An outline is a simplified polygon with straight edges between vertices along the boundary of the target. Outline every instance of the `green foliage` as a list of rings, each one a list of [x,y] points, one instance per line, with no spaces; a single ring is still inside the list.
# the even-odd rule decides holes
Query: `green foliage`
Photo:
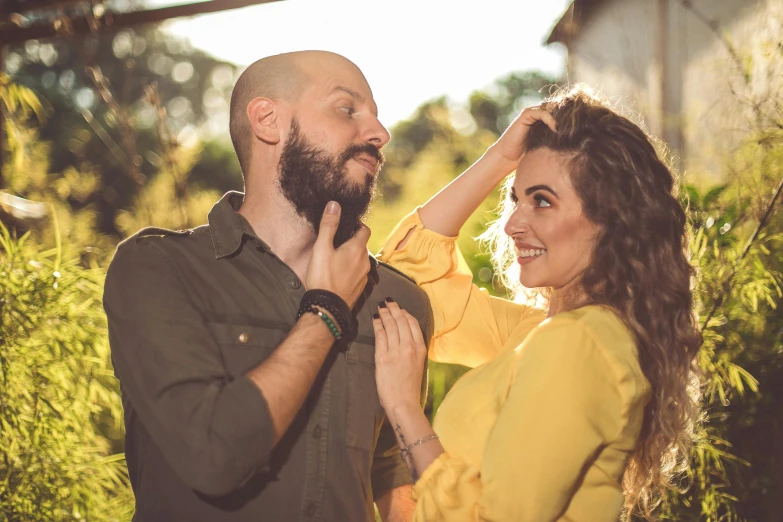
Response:
[[[30,140],[29,132],[25,132],[26,128],[24,125],[31,116],[35,115],[41,122],[44,118],[44,110],[35,93],[30,89],[12,82],[6,74],[0,71],[0,123],[5,134],[8,138],[8,149],[12,154],[12,162],[17,168],[21,168],[25,161],[26,151],[26,145]]]
[[[688,479],[690,487],[679,494],[668,495],[662,511],[662,518],[687,521],[779,520],[783,507],[783,419],[779,413],[783,394],[783,314],[779,311],[783,298],[783,193],[783,111],[781,103],[781,76],[767,74],[783,66],[780,30],[783,19],[768,21],[778,29],[760,36],[758,62],[750,71],[742,54],[753,55],[753,49],[743,50],[726,41],[734,66],[727,67],[727,77],[737,98],[731,101],[751,124],[744,140],[726,155],[723,182],[702,192],[689,185],[683,195],[693,224],[692,259],[698,270],[697,296],[704,341],[698,360],[704,372],[704,405],[707,418],[700,431]]]
[[[13,187],[10,180],[1,180],[0,188],[9,188],[16,195],[39,201],[47,200],[38,194],[39,190],[25,183],[26,171],[34,167],[36,186],[52,186],[52,181],[70,170],[98,175],[98,183],[88,198],[65,197],[65,203],[75,211],[87,211],[92,215],[91,231],[117,240],[126,232],[118,227],[117,214],[131,209],[140,191],[166,167],[167,158],[180,147],[198,150],[203,142],[208,150],[203,154],[188,155],[194,175],[191,179],[202,187],[223,192],[231,188],[241,188],[241,175],[238,164],[227,157],[232,150],[228,136],[227,112],[228,100],[238,69],[235,65],[220,61],[193,47],[186,41],[152,27],[114,31],[99,31],[93,34],[49,41],[32,41],[8,48],[7,69],[15,83],[38,95],[46,112],[47,124],[33,130],[26,144],[46,143],[46,147],[28,151],[26,164],[15,169],[21,173]],[[58,213],[65,235],[70,231],[67,212]],[[158,104],[149,98],[150,90],[156,94]],[[99,249],[111,251],[110,244],[101,244]]]
[[[54,249],[45,249],[26,242],[27,237],[16,238],[0,223],[0,403],[0,520],[9,522],[90,520],[101,521],[130,520],[131,496],[123,456],[111,453],[109,442],[98,427],[108,418],[113,425],[107,427],[119,432],[122,415],[120,398],[110,365],[105,321],[101,304],[103,270],[85,269],[59,243]]]

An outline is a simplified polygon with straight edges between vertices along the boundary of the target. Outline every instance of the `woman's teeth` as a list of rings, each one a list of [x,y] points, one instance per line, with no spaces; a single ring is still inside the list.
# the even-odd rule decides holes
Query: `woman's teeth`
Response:
[[[543,249],[537,249],[533,250],[529,249],[524,249],[526,250],[518,250],[518,256],[524,258],[538,256],[542,255],[547,250]]]

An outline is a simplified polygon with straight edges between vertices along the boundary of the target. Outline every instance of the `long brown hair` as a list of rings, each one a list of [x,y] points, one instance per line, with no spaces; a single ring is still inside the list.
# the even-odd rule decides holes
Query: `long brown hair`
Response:
[[[673,486],[674,477],[686,469],[700,397],[696,356],[702,341],[695,315],[691,283],[694,272],[687,259],[687,221],[685,212],[676,197],[676,184],[673,174],[656,150],[651,139],[641,128],[584,87],[577,86],[569,91],[561,91],[550,98],[558,132],[553,132],[541,122],[532,125],[527,138],[526,149],[546,148],[562,153],[567,160],[572,183],[582,203],[585,216],[601,228],[590,264],[582,276],[582,283],[591,304],[604,304],[617,311],[636,339],[641,367],[652,388],[652,396],[647,406],[639,442],[627,465],[623,481],[626,514],[637,513],[649,519],[664,490]],[[520,286],[514,262],[513,244],[503,232],[503,225],[513,209],[504,196],[501,204],[501,217],[482,238],[489,242],[498,273],[520,295],[546,302],[546,291],[533,292]],[[504,186],[505,197],[513,179]]]

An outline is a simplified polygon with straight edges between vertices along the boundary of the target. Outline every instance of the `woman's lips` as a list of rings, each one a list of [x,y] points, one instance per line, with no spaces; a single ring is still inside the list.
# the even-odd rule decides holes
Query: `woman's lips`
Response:
[[[517,262],[521,265],[526,265],[530,263],[531,263],[544,255],[543,253],[539,255],[535,255],[527,257],[518,256],[517,258]]]

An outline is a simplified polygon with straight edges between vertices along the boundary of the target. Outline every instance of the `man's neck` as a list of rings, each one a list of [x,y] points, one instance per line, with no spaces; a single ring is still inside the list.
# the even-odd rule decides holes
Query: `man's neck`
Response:
[[[305,281],[316,237],[316,234],[311,225],[306,219],[299,215],[285,197],[273,188],[269,187],[267,194],[259,195],[257,191],[245,194],[245,198],[239,212],[249,223],[258,237],[265,242],[274,254],[291,268],[303,282]]]

